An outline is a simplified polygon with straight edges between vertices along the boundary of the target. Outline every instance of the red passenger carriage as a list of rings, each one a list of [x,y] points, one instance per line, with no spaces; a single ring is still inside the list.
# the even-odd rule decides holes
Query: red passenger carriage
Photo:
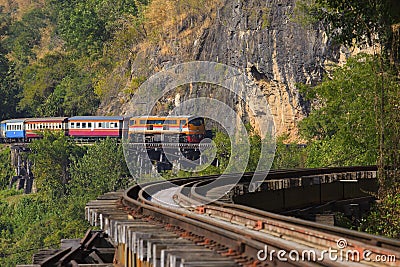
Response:
[[[76,116],[68,119],[69,136],[76,137],[89,138],[122,137],[123,120],[125,119],[121,116]]]
[[[46,130],[53,131],[63,131],[65,135],[67,131],[67,125],[68,117],[49,117],[45,118],[30,118],[25,120],[25,127],[26,135],[25,137],[29,140],[34,138],[38,138],[42,137],[42,132]]]

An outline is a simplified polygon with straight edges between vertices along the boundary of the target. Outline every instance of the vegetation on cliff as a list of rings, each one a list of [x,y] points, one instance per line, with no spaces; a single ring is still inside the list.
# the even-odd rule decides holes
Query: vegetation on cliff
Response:
[[[299,18],[304,22],[322,21],[333,39],[339,44],[350,45],[368,45],[372,47],[372,56],[360,55],[348,61],[345,66],[336,68],[331,74],[326,76],[323,82],[312,89],[307,89],[309,96],[318,103],[314,111],[300,125],[306,138],[310,141],[308,162],[316,166],[328,164],[378,164],[379,191],[377,195],[379,202],[362,224],[361,228],[370,232],[400,238],[400,227],[398,223],[399,208],[400,164],[400,106],[399,65],[400,7],[396,1],[392,0],[360,2],[355,1],[314,0],[313,1],[300,1],[297,9]]]
[[[8,178],[7,184],[2,181],[9,175],[2,171],[10,168],[1,164],[0,213],[0,266],[12,266],[23,263],[30,263],[32,256],[38,249],[59,247],[60,239],[69,238],[81,238],[86,229],[90,227],[84,218],[84,207],[88,201],[106,192],[125,188],[130,184],[129,173],[125,163],[121,145],[114,140],[108,139],[86,148],[77,145],[60,135],[47,133],[42,140],[38,140],[29,145],[32,150],[29,156],[34,163],[33,170],[35,176],[38,193],[26,195],[12,189],[8,189]],[[1,156],[10,155],[7,149]],[[9,164],[9,158],[3,162]]]

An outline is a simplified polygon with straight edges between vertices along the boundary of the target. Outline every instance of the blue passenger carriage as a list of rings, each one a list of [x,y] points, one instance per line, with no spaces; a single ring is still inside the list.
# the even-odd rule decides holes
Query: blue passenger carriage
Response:
[[[6,139],[19,140],[24,140],[25,138],[25,127],[24,125],[25,119],[11,119],[9,120],[3,121],[2,124],[4,123],[5,125],[5,137]]]

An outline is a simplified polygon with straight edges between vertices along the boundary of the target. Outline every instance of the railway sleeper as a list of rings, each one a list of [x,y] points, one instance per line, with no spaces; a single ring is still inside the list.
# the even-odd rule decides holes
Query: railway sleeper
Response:
[[[86,207],[86,218],[92,225],[100,227],[110,238],[116,248],[114,259],[115,266],[151,266],[156,267],[189,266],[209,266],[213,267],[226,266],[244,266],[239,262],[245,262],[243,259],[220,255],[217,251],[223,248],[211,240],[207,240],[199,236],[195,237],[191,234],[173,226],[157,222],[148,217],[138,216],[134,214],[129,214],[120,207],[118,199],[119,193],[108,194],[88,203]]]

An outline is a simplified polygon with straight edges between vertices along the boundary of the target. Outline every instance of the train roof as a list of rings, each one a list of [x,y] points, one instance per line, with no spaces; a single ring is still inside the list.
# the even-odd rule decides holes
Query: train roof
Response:
[[[60,121],[64,121],[68,119],[68,117],[46,117],[44,118],[29,118],[24,121],[27,122],[49,122]]]
[[[122,116],[74,116],[76,117],[71,117],[68,119],[69,121],[74,120],[85,121],[89,121],[106,120],[122,120],[125,118]]]
[[[133,116],[129,118],[132,119],[150,119],[154,118],[159,119],[176,119],[183,118],[187,119],[192,118],[196,118],[200,116],[186,115],[176,116],[167,116],[169,115],[163,116],[154,115],[150,115],[148,116]]]
[[[4,123],[20,123],[25,121],[27,119],[25,118],[18,118],[16,119],[10,119],[1,121],[2,125]]]

